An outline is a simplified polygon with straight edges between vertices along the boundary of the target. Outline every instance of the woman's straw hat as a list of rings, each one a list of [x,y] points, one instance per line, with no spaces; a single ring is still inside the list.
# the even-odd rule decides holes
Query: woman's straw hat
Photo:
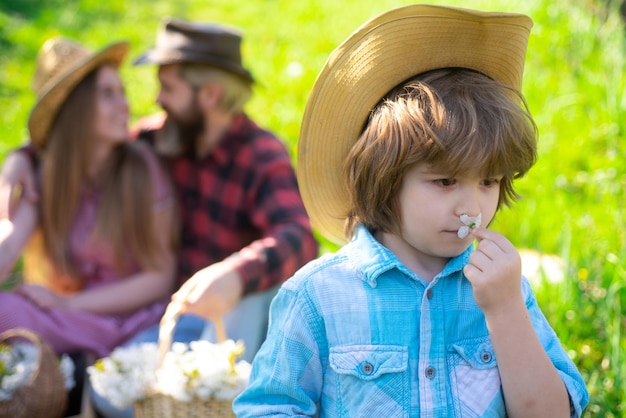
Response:
[[[332,52],[317,78],[305,108],[298,146],[298,180],[301,193],[313,226],[328,239],[339,244],[345,242],[343,228],[349,205],[342,174],[344,161],[349,151],[358,138],[373,107],[395,86],[418,74],[438,68],[461,67],[476,70],[520,92],[521,88],[526,51],[532,20],[525,15],[509,13],[483,12],[451,7],[424,5],[411,5],[386,12],[366,22],[336,49]]]
[[[87,75],[102,64],[109,63],[118,67],[129,50],[129,44],[125,42],[114,43],[97,52],[92,52],[74,41],[61,37],[50,39],[44,43],[38,54],[36,71],[32,84],[33,90],[37,96],[37,101],[31,112],[28,123],[31,139],[36,146],[40,148],[44,147],[49,130],[61,105],[76,85]]]

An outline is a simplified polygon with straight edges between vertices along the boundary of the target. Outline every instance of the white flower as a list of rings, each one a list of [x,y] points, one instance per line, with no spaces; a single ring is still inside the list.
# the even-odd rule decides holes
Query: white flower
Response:
[[[64,382],[66,390],[71,390],[76,384],[74,377],[75,366],[71,358],[66,354],[62,354],[59,364],[62,374],[64,378]]]
[[[94,390],[104,396],[115,406],[122,409],[132,405],[135,400],[143,398],[155,382],[154,373],[158,365],[158,348],[156,343],[147,343],[117,348],[107,357],[101,359],[87,369],[91,379]]]
[[[231,340],[216,344],[205,341],[194,341],[188,345],[181,343],[174,343],[166,354],[160,367],[158,363],[158,344],[148,343],[115,349],[108,357],[99,360],[88,369],[94,389],[117,407],[126,408],[136,401],[154,393],[158,393],[168,395],[179,401],[188,402],[195,398],[202,399],[214,398],[228,400],[234,399],[247,385],[251,367],[249,363],[244,361],[235,362],[236,358],[243,353],[243,343]]]
[[[481,223],[481,214],[479,213],[476,217],[472,217],[465,214],[460,216],[460,220],[464,225],[460,227],[457,234],[460,239],[466,238],[470,231],[480,227]]]
[[[38,348],[35,344],[21,342],[11,345],[0,344],[0,400],[8,400],[12,398],[14,392],[22,386],[30,381],[31,377],[36,371],[39,365],[39,359],[40,353]],[[71,359],[67,355],[63,355],[60,360],[59,364],[64,378],[65,387],[69,390],[75,385],[74,376],[74,365]]]

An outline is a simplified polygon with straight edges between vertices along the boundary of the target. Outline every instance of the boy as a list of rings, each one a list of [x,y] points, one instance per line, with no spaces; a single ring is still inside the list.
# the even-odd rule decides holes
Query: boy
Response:
[[[364,24],[333,53],[315,83],[305,113],[299,147],[298,179],[313,225],[330,239],[340,243],[342,227],[351,241],[338,251],[308,264],[282,286],[272,305],[269,336],[254,361],[249,387],[236,400],[233,408],[238,417],[264,416],[377,417],[579,417],[589,398],[585,384],[541,312],[527,280],[521,277],[521,258],[511,243],[498,233],[479,227],[490,223],[501,206],[509,204],[517,197],[512,182],[526,173],[536,160],[536,126],[523,104],[521,84],[527,42],[532,22],[528,17],[516,14],[488,13],[437,6],[415,5],[389,11]]]

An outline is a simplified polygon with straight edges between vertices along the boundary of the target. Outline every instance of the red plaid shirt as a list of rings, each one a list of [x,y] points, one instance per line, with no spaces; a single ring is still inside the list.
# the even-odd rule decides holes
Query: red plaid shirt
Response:
[[[238,270],[244,281],[244,293],[258,292],[283,282],[299,268],[317,256],[318,244],[313,235],[308,217],[299,193],[291,159],[283,143],[271,133],[260,128],[243,113],[237,117],[221,142],[210,154],[201,159],[185,156],[164,158],[165,165],[170,167],[179,199],[182,232],[179,259],[179,276],[181,283],[199,270],[230,256],[236,261]],[[141,129],[140,121],[138,137],[150,141],[154,138],[155,129]]]

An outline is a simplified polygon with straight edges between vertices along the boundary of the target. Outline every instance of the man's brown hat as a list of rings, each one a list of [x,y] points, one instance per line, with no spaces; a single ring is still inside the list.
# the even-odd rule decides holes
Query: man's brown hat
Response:
[[[425,5],[412,5],[392,10],[377,16],[362,25],[331,54],[317,78],[305,108],[298,146],[298,181],[303,200],[313,226],[325,237],[336,243],[346,242],[343,231],[349,203],[343,180],[343,164],[350,149],[357,140],[372,109],[392,88],[414,76],[435,69],[450,67],[461,67],[478,71],[520,92],[527,46],[532,20],[525,15],[510,13],[483,12],[459,8]]]
[[[129,49],[129,44],[125,42],[114,43],[97,52],[92,52],[76,42],[62,37],[58,37],[47,40],[38,53],[36,70],[32,84],[33,90],[37,96],[37,101],[32,110],[28,122],[28,127],[32,141],[39,149],[44,147],[51,126],[57,114],[60,107],[74,87],[92,71],[104,64],[119,66]]]
[[[242,66],[241,45],[242,38],[240,32],[233,28],[215,24],[206,24],[182,21],[178,19],[168,18],[163,21],[162,26],[157,35],[155,48],[150,50],[135,60],[134,65],[147,64],[154,64],[161,65],[187,63],[208,64],[228,71],[240,76],[253,83],[253,78],[249,71]]]

